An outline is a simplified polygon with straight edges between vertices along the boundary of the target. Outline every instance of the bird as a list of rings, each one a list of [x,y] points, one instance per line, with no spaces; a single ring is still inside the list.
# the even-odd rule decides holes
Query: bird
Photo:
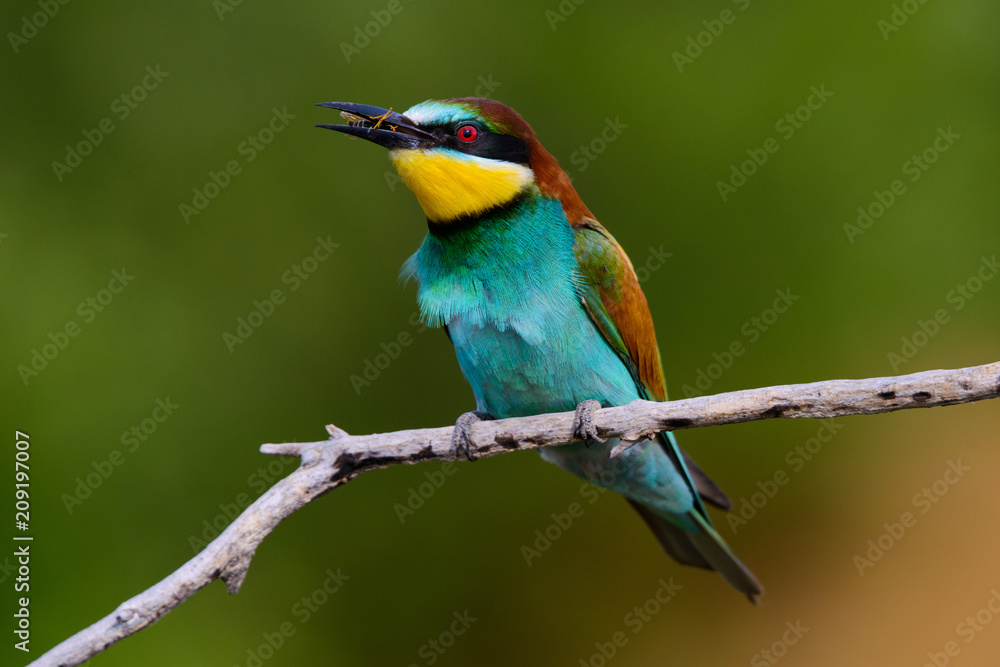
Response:
[[[474,394],[477,408],[457,418],[453,441],[456,451],[474,459],[473,424],[482,419],[499,419],[573,410],[575,443],[538,449],[542,458],[587,481],[620,494],[636,509],[667,553],[681,564],[717,571],[733,587],[756,604],[764,588],[713,527],[705,503],[730,511],[731,501],[679,446],[672,432],[663,432],[634,444],[600,436],[592,421],[596,410],[637,400],[667,401],[667,391],[651,313],[630,259],[616,240],[589,210],[556,159],[543,147],[530,125],[512,108],[496,100],[471,97],[424,101],[401,112],[365,104],[336,102],[317,104],[340,112],[346,123],[315,125],[369,141],[388,149],[391,162],[424,211],[429,231],[418,249],[404,264],[400,277],[415,280],[421,317],[428,326],[442,328],[453,345],[459,365]]]

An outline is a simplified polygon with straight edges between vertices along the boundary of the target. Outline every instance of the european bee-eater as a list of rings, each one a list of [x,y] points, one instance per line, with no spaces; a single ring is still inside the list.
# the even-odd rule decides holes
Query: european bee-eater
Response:
[[[591,412],[598,407],[623,405],[635,399],[668,400],[651,314],[628,256],[585,205],[555,158],[542,147],[531,127],[512,108],[490,99],[461,98],[419,103],[402,113],[362,104],[334,102],[319,104],[340,111],[349,124],[319,125],[385,146],[399,175],[416,196],[427,218],[429,231],[419,250],[404,264],[403,276],[417,280],[420,311],[427,325],[443,328],[454,346],[460,367],[473,390],[478,411],[460,416],[455,428],[455,446],[472,459],[470,428],[477,418],[497,419],[577,409],[578,444],[541,448],[541,457],[594,484],[623,494],[648,524],[668,554],[683,564],[715,570],[753,602],[763,589],[714,529],[702,500],[728,511],[732,503],[678,446],[671,432],[643,442],[611,458],[616,439],[603,441],[592,427]]]

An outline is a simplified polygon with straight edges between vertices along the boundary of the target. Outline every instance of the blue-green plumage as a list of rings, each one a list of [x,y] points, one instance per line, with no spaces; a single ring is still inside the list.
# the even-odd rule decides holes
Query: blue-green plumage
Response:
[[[424,318],[431,326],[446,326],[460,366],[475,395],[478,410],[495,419],[573,410],[580,402],[593,398],[605,405],[622,405],[642,397],[633,375],[597,329],[581,302],[582,282],[573,248],[575,236],[559,201],[546,197],[536,190],[512,205],[461,229],[429,232],[420,249],[404,266],[404,275],[418,281],[418,301]],[[602,444],[576,444],[541,450],[541,456],[582,477],[663,512],[677,515],[677,522],[694,529],[686,514],[693,509],[694,498],[682,476],[659,445],[647,442],[626,451],[615,467],[621,474],[601,474],[613,468],[608,453],[617,440]]]
[[[479,409],[497,418],[573,409],[580,401],[595,397],[613,405],[637,398],[635,384],[625,367],[595,330],[579,300],[580,280],[573,251],[574,236],[558,201],[535,194],[475,225],[442,235],[430,232],[418,252],[407,262],[404,275],[412,275],[419,284],[417,295],[423,317],[433,326],[446,325],[462,369],[473,388]]]
[[[404,265],[403,276],[416,280],[421,313],[427,324],[447,330],[460,366],[473,391],[478,411],[494,419],[572,410],[585,401],[597,400],[603,406],[623,405],[636,399],[666,400],[666,390],[651,315],[631,265],[623,250],[586,208],[553,157],[542,148],[530,127],[511,109],[492,100],[462,99],[422,103],[402,114],[347,102],[325,104],[348,113],[349,125],[325,126],[359,136],[390,148],[393,163],[424,209],[430,225],[422,246]],[[668,553],[682,563],[719,571],[731,584],[754,601],[763,589],[713,528],[702,500],[728,510],[730,501],[679,448],[669,432],[629,448],[612,460],[609,455],[617,441],[580,443],[540,449],[542,457],[591,482],[625,496],[645,520]]]

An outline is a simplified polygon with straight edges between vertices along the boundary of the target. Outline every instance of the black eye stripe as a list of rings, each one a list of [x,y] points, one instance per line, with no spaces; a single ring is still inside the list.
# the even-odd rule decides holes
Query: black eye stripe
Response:
[[[529,165],[529,151],[526,143],[518,137],[494,133],[478,122],[462,121],[462,122],[439,128],[443,144],[449,147],[464,153],[490,159],[502,160]],[[474,141],[464,142],[457,136],[462,126],[473,125],[479,134]]]

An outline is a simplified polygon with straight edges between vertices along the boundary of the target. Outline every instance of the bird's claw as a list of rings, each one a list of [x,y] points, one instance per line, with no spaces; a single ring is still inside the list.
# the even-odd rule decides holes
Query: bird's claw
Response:
[[[593,422],[593,416],[602,406],[600,402],[594,399],[588,399],[580,403],[576,406],[573,426],[573,435],[586,443],[593,441],[601,443],[606,442],[606,438],[600,437]]]
[[[456,421],[452,438],[452,445],[456,458],[463,454],[469,461],[474,461],[478,459],[473,453],[474,443],[471,436],[472,426],[476,423],[484,420],[489,417],[483,413],[476,411],[471,411],[462,414]]]

